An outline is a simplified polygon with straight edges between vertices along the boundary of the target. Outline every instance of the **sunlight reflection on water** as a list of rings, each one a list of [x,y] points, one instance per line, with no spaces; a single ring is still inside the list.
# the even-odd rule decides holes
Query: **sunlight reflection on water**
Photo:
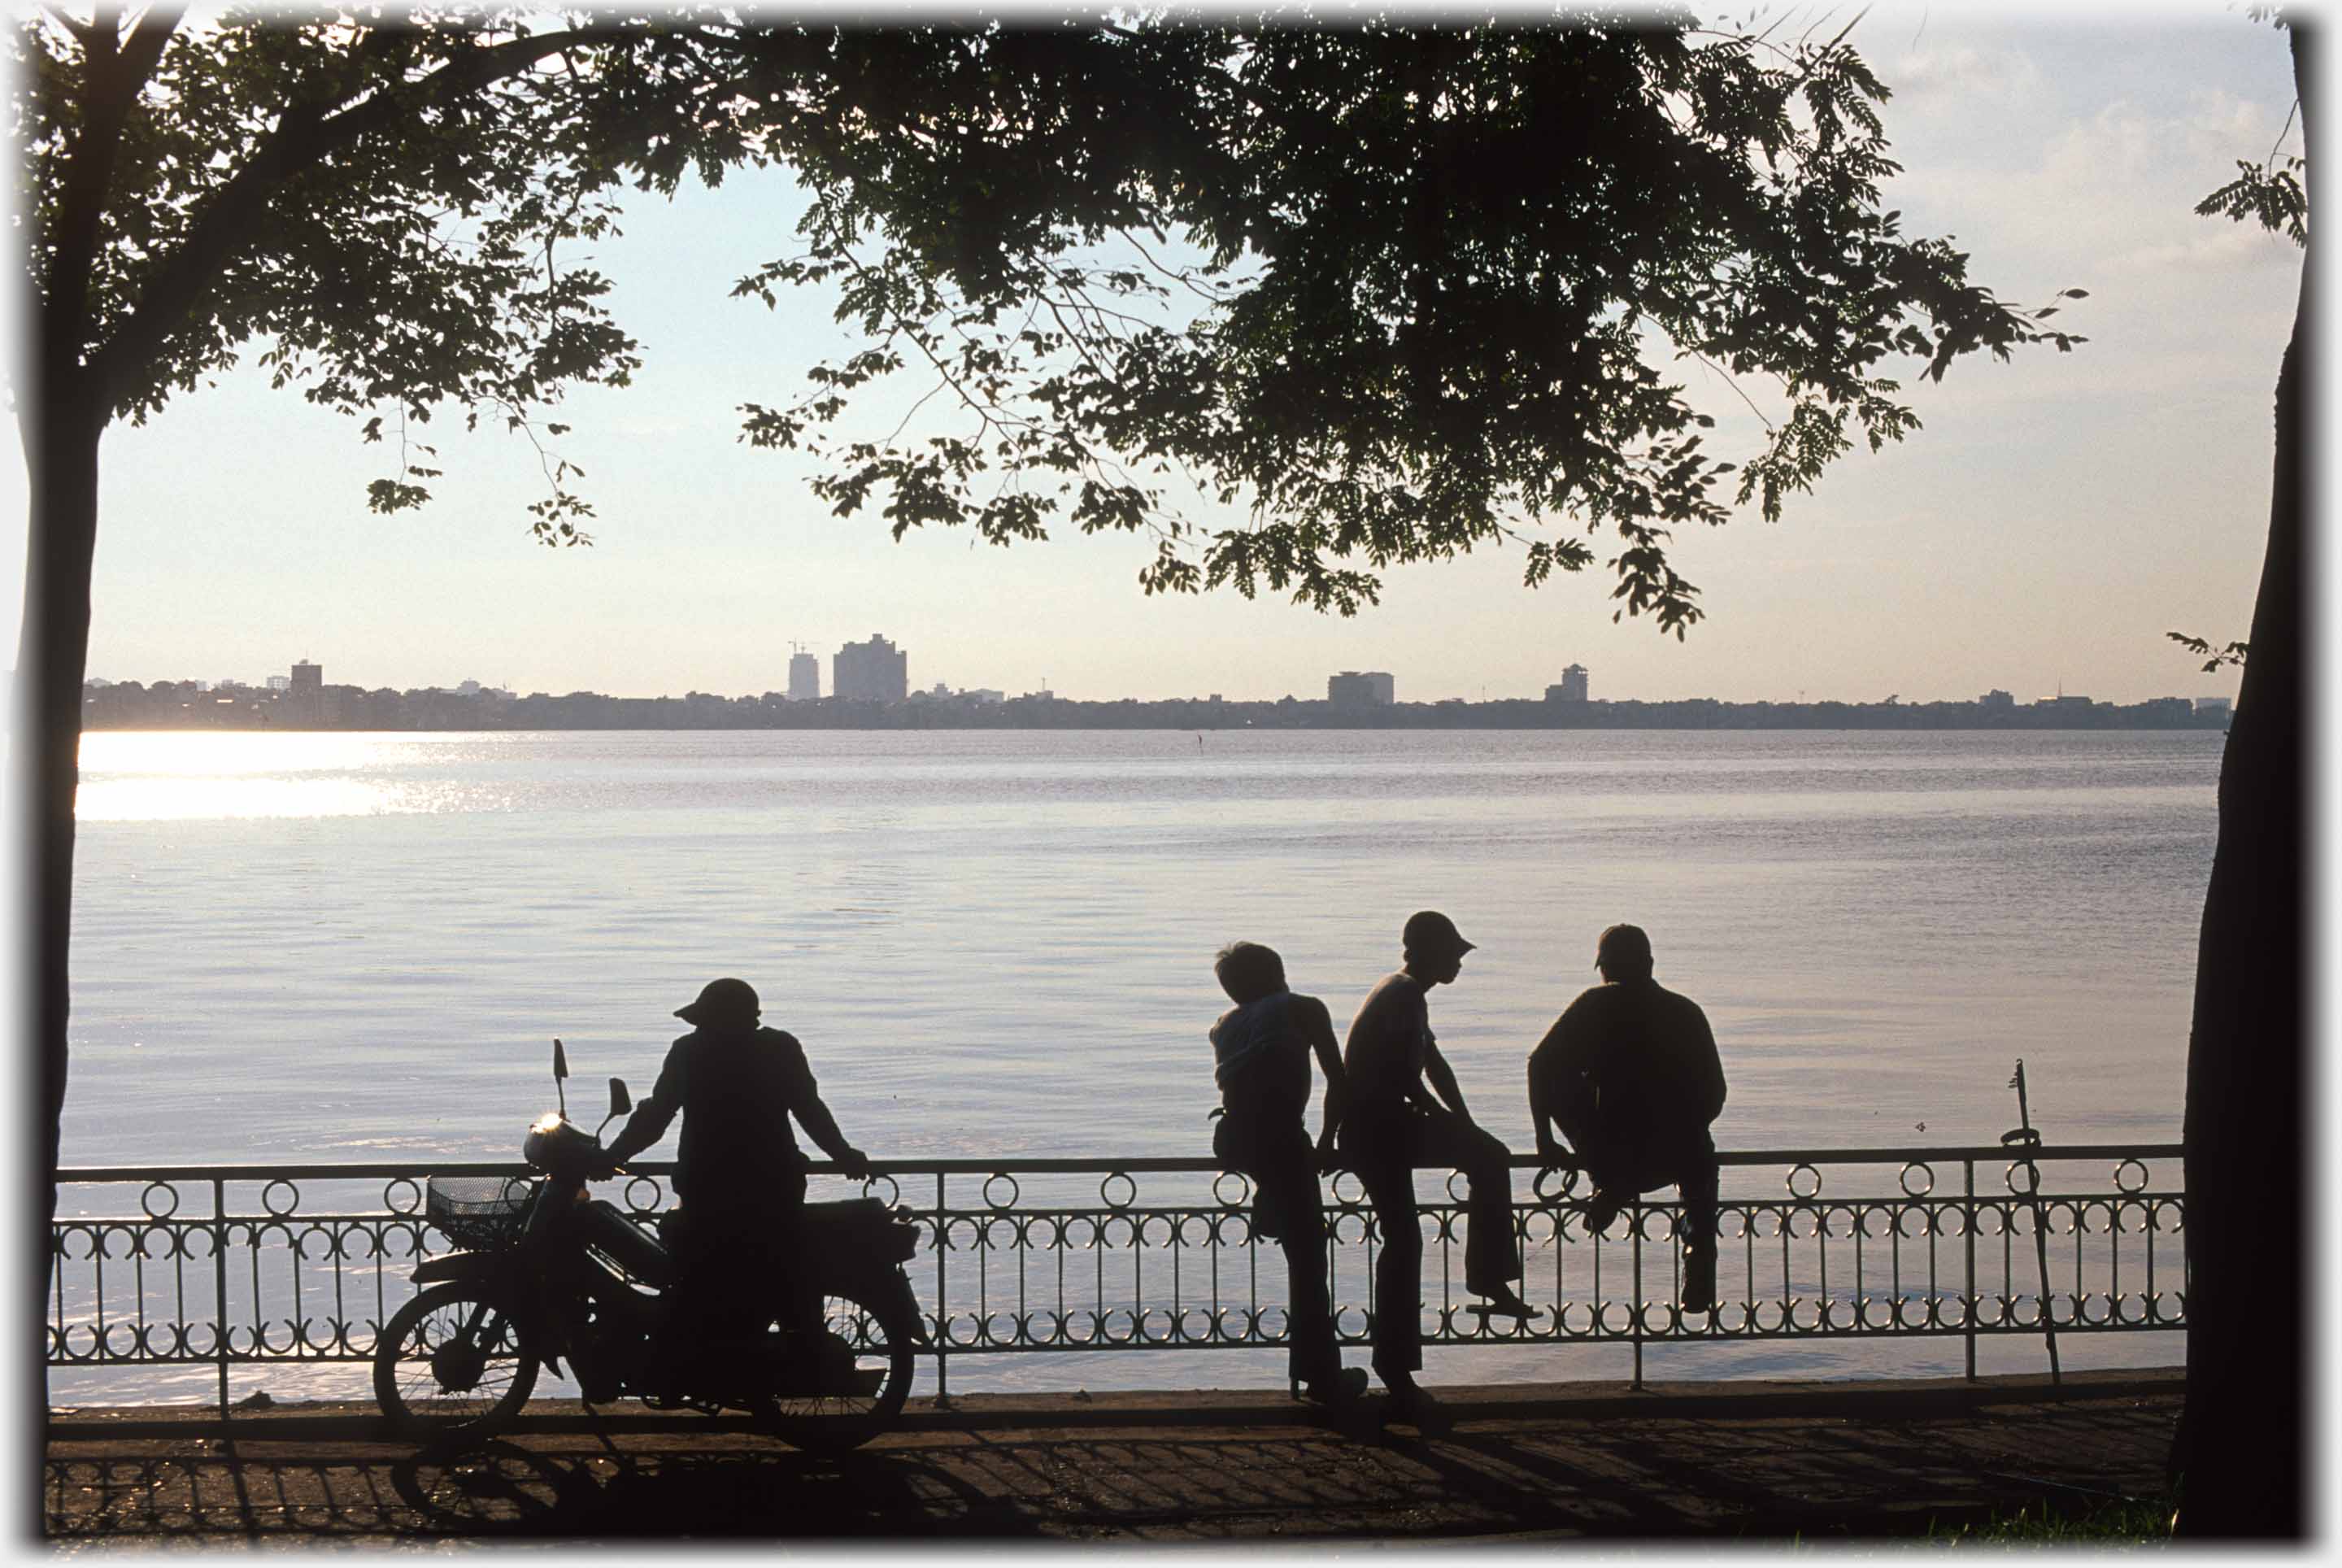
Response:
[[[76,817],[85,822],[315,818],[502,809],[506,804],[505,791],[445,778],[448,767],[491,759],[509,748],[514,737],[315,733],[231,733],[95,731],[83,737]]]

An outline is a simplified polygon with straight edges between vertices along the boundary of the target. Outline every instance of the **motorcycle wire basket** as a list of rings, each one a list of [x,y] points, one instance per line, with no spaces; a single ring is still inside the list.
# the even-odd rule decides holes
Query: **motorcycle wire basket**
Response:
[[[425,1216],[458,1250],[494,1251],[515,1245],[521,1239],[536,1183],[525,1178],[428,1178]]]

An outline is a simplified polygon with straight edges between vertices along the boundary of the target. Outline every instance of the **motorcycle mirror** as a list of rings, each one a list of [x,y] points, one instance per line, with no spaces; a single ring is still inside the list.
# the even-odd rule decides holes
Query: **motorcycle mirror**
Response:
[[[632,1102],[626,1084],[622,1078],[613,1077],[609,1080],[610,1116],[614,1117],[628,1112],[632,1108]]]
[[[559,1039],[555,1038],[554,1044],[553,1071],[556,1081],[565,1080],[569,1074],[563,1044]]]

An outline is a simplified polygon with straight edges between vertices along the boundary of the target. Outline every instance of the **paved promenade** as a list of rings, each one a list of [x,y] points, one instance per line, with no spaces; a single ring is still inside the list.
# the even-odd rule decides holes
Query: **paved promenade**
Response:
[[[2042,1377],[1815,1383],[1684,1383],[1630,1393],[1618,1382],[1439,1389],[1452,1419],[1444,1431],[1382,1422],[1379,1397],[1343,1422],[1275,1393],[966,1395],[944,1410],[915,1399],[903,1430],[840,1462],[815,1459],[726,1421],[654,1418],[625,1405],[596,1420],[573,1403],[542,1402],[509,1438],[461,1456],[427,1459],[381,1437],[365,1405],[285,1407],[222,1423],[214,1411],[76,1412],[53,1422],[45,1473],[47,1532],[74,1547],[325,1537],[420,1543],[463,1536],[738,1535],[814,1539],[972,1538],[1086,1541],[1500,1540],[1557,1536],[1715,1538],[1909,1534],[2045,1500],[2066,1509],[2157,1493],[2182,1386],[2177,1372],[2077,1373],[2057,1392]]]

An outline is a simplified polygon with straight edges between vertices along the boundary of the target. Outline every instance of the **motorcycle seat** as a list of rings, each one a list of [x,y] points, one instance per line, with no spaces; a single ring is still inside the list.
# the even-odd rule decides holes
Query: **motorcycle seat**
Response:
[[[589,1244],[616,1262],[628,1275],[644,1283],[663,1290],[672,1284],[675,1271],[672,1255],[651,1232],[614,1204],[605,1200],[593,1200],[587,1203],[586,1231]]]

